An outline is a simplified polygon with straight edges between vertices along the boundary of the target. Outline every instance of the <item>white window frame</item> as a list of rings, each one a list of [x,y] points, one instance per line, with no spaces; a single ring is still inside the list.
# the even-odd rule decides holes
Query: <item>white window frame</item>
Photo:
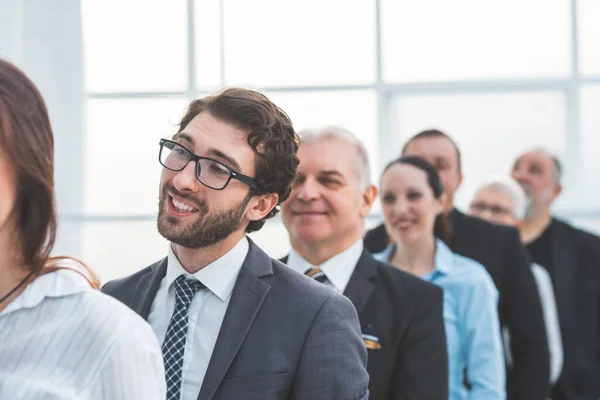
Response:
[[[388,143],[397,141],[398,132],[394,131],[391,125],[391,103],[394,98],[405,95],[456,93],[475,93],[479,94],[505,92],[515,93],[537,91],[552,91],[564,94],[566,109],[566,122],[565,131],[567,135],[565,156],[563,161],[572,172],[571,176],[580,176],[583,166],[581,162],[581,138],[580,93],[585,84],[600,84],[600,77],[582,77],[579,63],[578,0],[571,0],[571,74],[565,78],[543,79],[508,79],[474,80],[416,83],[386,83],[383,79],[381,24],[381,0],[375,0],[376,8],[375,19],[376,39],[376,79],[373,84],[269,87],[257,87],[262,92],[318,92],[364,90],[375,91],[377,98],[377,108],[378,156],[373,168],[378,171],[382,169],[386,161],[396,156],[398,149],[389,149]],[[125,99],[182,97],[190,101],[207,93],[197,89],[196,62],[195,0],[187,0],[188,80],[187,90],[181,91],[99,92],[86,92],[85,100],[104,99]],[[79,222],[149,221],[155,219],[156,215],[94,215],[79,213],[62,216],[62,221]],[[600,208],[589,210],[572,209],[560,210],[559,214],[564,218],[600,217]],[[223,7],[221,2],[219,18],[221,23],[220,36],[222,46],[225,46]],[[225,52],[221,49],[221,87],[225,87],[225,63],[223,57]],[[379,219],[380,215],[372,215],[369,217]],[[82,189],[83,185],[80,183],[73,183]],[[82,210],[81,206],[75,209]]]

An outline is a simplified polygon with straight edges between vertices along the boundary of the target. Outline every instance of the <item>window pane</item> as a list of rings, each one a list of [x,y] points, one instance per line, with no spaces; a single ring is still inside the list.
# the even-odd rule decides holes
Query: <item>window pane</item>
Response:
[[[596,0],[578,0],[578,23],[580,47],[580,64],[581,72],[585,75],[591,75],[600,76],[600,1]]]
[[[582,118],[582,135],[581,144],[582,154],[581,165],[583,177],[580,181],[580,198],[582,202],[582,209],[600,210],[600,158],[597,156],[600,148],[600,120],[598,116],[598,110],[600,110],[600,85],[595,85],[582,88],[581,114]]]
[[[286,112],[290,117],[297,132],[304,129],[323,127],[333,125],[340,126],[349,130],[361,140],[369,152],[370,160],[374,170],[377,164],[377,145],[376,96],[374,92],[368,91],[337,91],[335,92],[285,92],[268,93],[269,98]]]
[[[162,1],[152,0],[109,0],[99,1],[85,0],[82,5],[82,10],[87,90],[91,92],[164,91],[186,90],[187,86],[187,24],[185,0]]]
[[[74,256],[79,258],[99,275],[102,283],[129,275],[142,269],[163,258],[167,255],[168,247],[167,241],[158,233],[155,219],[146,221],[79,222],[71,221],[62,223],[57,239],[56,254]],[[69,247],[73,248],[72,243],[77,243],[75,252],[66,253],[61,250]]]
[[[84,212],[93,214],[126,215],[152,214],[157,212],[159,175],[162,170],[158,160],[159,139],[170,135],[175,132],[180,119],[184,112],[186,103],[183,99],[133,99],[125,100],[103,99],[88,101],[85,164]]]
[[[358,0],[350,2],[345,0],[316,0],[294,1],[270,0],[224,0],[224,27],[225,75],[227,84],[241,85],[266,86],[337,84],[352,84],[370,82],[375,80],[375,31],[374,2],[370,0]]]
[[[410,82],[415,81],[498,78],[541,77],[564,76],[570,72],[570,11],[569,0],[548,1],[544,0],[458,0],[454,1],[440,0],[382,0],[382,26],[384,78],[388,81]]]
[[[432,95],[400,97],[395,100],[393,106],[395,121],[393,125],[394,131],[399,133],[398,142],[391,146],[392,151],[399,151],[404,140],[425,129],[436,128],[445,132],[455,139],[461,151],[464,179],[456,199],[458,208],[465,208],[477,186],[491,175],[502,174],[509,174],[512,164],[519,153],[530,148],[542,145],[562,158],[565,148],[565,103],[563,94],[552,92],[537,93],[452,94],[448,95]]]
[[[220,87],[222,78],[221,73],[221,58],[222,54],[221,31],[221,19],[220,4],[221,0],[201,0],[195,2],[195,18],[196,62],[196,80],[198,88],[212,90]]]

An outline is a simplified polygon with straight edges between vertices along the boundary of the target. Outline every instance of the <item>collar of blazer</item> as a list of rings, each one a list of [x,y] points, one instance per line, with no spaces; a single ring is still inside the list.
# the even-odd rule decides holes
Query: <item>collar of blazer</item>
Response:
[[[141,276],[135,288],[130,307],[145,319],[147,319],[153,302],[159,288],[161,281],[165,277],[167,269],[167,257],[150,266],[149,270],[145,274]],[[270,257],[265,253],[248,237],[249,245],[249,250],[241,269],[247,271],[254,277],[259,278],[273,274],[272,261]]]
[[[565,307],[569,304],[568,298],[570,298],[575,285],[575,278],[582,262],[581,258],[580,243],[577,232],[573,227],[559,220],[553,218],[552,225],[551,240],[551,265],[545,267],[550,270],[554,280],[556,301],[559,315],[566,315],[572,311]]]

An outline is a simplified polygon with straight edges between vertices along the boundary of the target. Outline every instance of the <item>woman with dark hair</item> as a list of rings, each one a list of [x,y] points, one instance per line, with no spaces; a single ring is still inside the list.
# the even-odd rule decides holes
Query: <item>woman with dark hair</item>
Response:
[[[452,253],[446,244],[451,240],[442,211],[445,199],[444,189],[436,169],[422,158],[408,156],[392,161],[384,170],[380,181],[381,201],[385,227],[391,239],[390,245],[375,257],[442,287],[444,291],[444,305],[443,314],[445,326],[449,367],[449,396],[450,400],[475,399],[495,400],[505,399],[505,369],[497,308],[498,293],[490,277],[482,265],[473,260]],[[465,386],[463,377],[467,380],[469,389]]]
[[[54,201],[54,178],[53,135],[46,107],[37,87],[16,67],[0,58],[0,398],[13,400],[30,399],[165,399],[164,370],[160,348],[152,330],[140,317],[119,302],[99,292],[97,280],[84,265],[71,258],[50,256],[55,239],[57,222]]]

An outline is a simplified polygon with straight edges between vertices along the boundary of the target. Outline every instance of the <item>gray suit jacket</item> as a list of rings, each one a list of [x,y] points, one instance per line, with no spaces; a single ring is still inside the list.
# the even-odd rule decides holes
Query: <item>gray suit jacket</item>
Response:
[[[278,261],[271,258],[250,241],[249,252],[239,273],[199,395],[198,400],[220,399],[225,400],[280,399],[341,400],[368,399],[367,351],[363,343],[358,316],[350,300],[326,286],[292,270]],[[166,272],[167,260],[164,259],[128,277],[109,282],[102,288],[103,292],[121,301],[146,319],[159,286]]]

